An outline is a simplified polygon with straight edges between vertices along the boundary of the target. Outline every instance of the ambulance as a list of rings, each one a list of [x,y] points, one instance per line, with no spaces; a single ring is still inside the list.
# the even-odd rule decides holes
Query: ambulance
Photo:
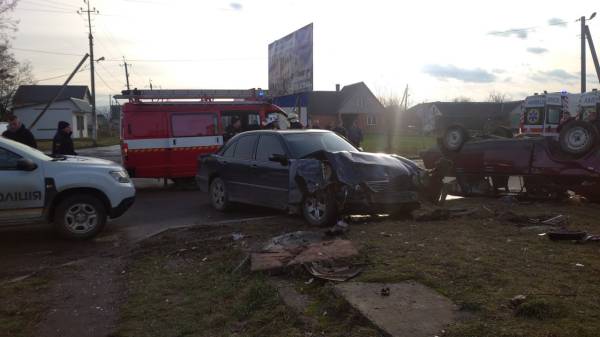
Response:
[[[571,118],[577,116],[580,97],[580,94],[572,94],[564,92],[549,93],[545,92],[541,94],[536,93],[525,98],[521,115],[521,126],[520,128],[521,134],[530,135],[538,135],[558,138],[560,125]]]
[[[240,119],[243,131],[259,129],[266,124],[267,119],[278,115],[285,121],[286,113],[268,100],[268,93],[260,89],[238,90],[139,90],[123,91],[122,94],[114,97],[119,100],[128,100],[122,105],[121,124],[121,148],[122,162],[131,177],[144,178],[168,178],[174,181],[187,181],[193,178],[197,171],[197,158],[201,155],[216,152],[224,143],[223,134],[234,118]]]

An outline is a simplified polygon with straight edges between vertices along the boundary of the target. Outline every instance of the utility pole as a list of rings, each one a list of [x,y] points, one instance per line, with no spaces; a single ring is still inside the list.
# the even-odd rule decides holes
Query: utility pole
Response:
[[[126,81],[127,90],[129,91],[130,89],[129,76],[128,69],[128,65],[132,65],[130,64],[128,64],[124,56],[123,57],[123,62],[124,62],[122,66],[124,66],[125,71]]]
[[[599,83],[600,81],[600,63],[598,59],[591,34],[589,27],[590,26],[586,26],[586,34],[590,50],[594,64]]]
[[[91,20],[91,14],[98,14],[99,12],[94,7],[90,9],[90,0],[84,0],[84,2],[87,6],[87,11],[82,8],[78,11],[79,14],[86,13],[88,20],[89,36],[90,62],[91,85],[92,115],[92,133],[93,145],[96,146],[97,144],[97,115],[96,111],[95,88],[95,77],[94,62],[95,62],[93,50],[93,40]]]
[[[585,16],[581,16],[580,20],[581,22],[581,93],[584,93],[586,90],[586,23],[585,25],[586,20]]]

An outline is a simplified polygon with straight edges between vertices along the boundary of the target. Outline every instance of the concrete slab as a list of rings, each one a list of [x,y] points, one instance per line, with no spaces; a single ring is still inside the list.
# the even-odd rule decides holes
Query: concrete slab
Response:
[[[352,282],[335,285],[336,292],[347,300],[357,310],[382,330],[393,337],[431,337],[441,335],[441,331],[451,323],[459,319],[458,307],[447,298],[439,294],[433,290],[416,282],[410,281],[392,284]],[[387,296],[381,295],[389,291],[383,289],[390,289]]]

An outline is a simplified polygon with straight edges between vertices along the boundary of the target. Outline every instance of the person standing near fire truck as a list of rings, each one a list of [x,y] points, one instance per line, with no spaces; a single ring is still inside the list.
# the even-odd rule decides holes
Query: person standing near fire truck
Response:
[[[237,134],[241,132],[242,132],[242,127],[241,120],[239,117],[235,116],[233,117],[232,118],[231,123],[230,125],[226,127],[225,132],[223,136],[223,141],[226,142]]]

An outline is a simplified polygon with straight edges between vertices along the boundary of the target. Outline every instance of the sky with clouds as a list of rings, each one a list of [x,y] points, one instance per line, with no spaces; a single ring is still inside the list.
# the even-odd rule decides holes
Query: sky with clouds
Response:
[[[125,81],[122,56],[131,64],[131,86],[145,89],[151,80],[155,88],[233,88],[268,87],[268,44],[309,23],[314,23],[314,90],[334,90],[336,82],[343,85],[364,81],[378,95],[400,94],[408,84],[412,103],[435,100],[448,100],[461,96],[483,101],[492,90],[519,99],[534,92],[567,90],[575,92],[579,90],[579,17],[600,9],[597,1],[507,1],[490,3],[486,1],[391,1],[234,0],[90,0],[99,13],[92,21],[95,43],[95,58],[106,58],[96,66],[98,104],[107,104],[109,95],[124,89]],[[61,84],[88,48],[86,19],[75,12],[85,4],[79,0],[20,0],[13,16],[19,20],[19,29],[12,43],[17,59],[31,61],[38,84]],[[588,88],[600,87],[588,52]],[[600,17],[588,22],[596,43],[600,45]],[[72,83],[89,84],[89,70],[77,74]]]

